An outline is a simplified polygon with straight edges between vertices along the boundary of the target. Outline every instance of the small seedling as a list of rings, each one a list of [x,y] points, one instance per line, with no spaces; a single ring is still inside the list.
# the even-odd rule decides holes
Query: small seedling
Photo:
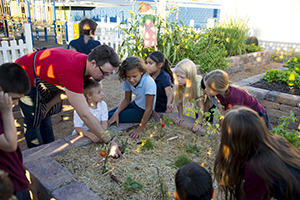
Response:
[[[122,150],[122,154],[125,153],[126,148],[128,143],[127,144],[128,140],[128,137],[125,142],[124,144],[122,140],[121,142],[122,148],[121,152]]]
[[[147,138],[147,139],[142,141],[141,149],[142,151],[149,150],[154,148],[153,143],[153,139],[149,138]]]
[[[193,146],[189,143],[188,144],[187,148],[188,152],[193,153],[195,153],[198,157],[200,155],[199,152],[200,152],[196,144]]]
[[[127,178],[126,182],[122,185],[125,189],[125,190],[129,190],[137,193],[141,190],[143,189],[143,184],[140,183],[132,178],[131,178],[130,174]]]
[[[191,162],[189,158],[183,153],[178,157],[177,156],[175,163],[174,162],[175,167],[180,168],[185,165]]]

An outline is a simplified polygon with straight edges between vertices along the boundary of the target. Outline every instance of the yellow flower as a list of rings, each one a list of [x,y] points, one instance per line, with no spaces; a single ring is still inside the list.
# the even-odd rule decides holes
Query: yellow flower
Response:
[[[170,191],[167,191],[166,194],[167,197],[170,197],[171,195]]]
[[[205,37],[208,37],[208,34],[205,34]]]
[[[289,77],[290,82],[291,81],[294,81],[295,79],[295,74],[292,72]]]
[[[283,59],[283,55],[281,55],[280,54],[279,59]]]
[[[231,40],[228,38],[225,39],[227,43],[228,42]]]
[[[199,37],[199,35],[197,35],[196,34],[195,39],[198,39]]]
[[[294,63],[295,62],[298,60],[296,56],[294,59]]]
[[[277,57],[273,59],[275,60],[275,61],[279,59]]]
[[[189,112],[188,114],[187,112],[186,116],[190,116]]]
[[[299,67],[295,67],[295,70],[298,71],[299,71]]]

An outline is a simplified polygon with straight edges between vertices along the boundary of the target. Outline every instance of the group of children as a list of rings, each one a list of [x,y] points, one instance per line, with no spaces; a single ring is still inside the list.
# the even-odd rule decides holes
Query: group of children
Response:
[[[221,143],[216,157],[214,169],[215,178],[220,185],[219,190],[225,192],[226,198],[233,199],[269,199],[273,197],[277,199],[300,199],[300,152],[283,138],[272,134],[268,129],[271,129],[266,109],[244,89],[231,83],[226,72],[221,70],[215,70],[199,77],[195,65],[191,60],[185,59],[178,63],[172,72],[169,62],[162,53],[156,51],[147,56],[146,61],[134,56],[126,58],[122,63],[119,70],[119,80],[123,81],[124,99],[118,107],[109,111],[103,99],[101,84],[93,79],[86,80],[84,86],[84,93],[91,112],[96,116],[104,130],[113,123],[139,123],[138,127],[130,131],[129,135],[133,139],[137,139],[151,116],[158,117],[160,112],[164,112],[168,109],[172,112],[177,105],[179,117],[174,121],[178,125],[183,122],[183,105],[190,102],[203,111],[208,112],[216,105],[225,116],[224,120],[221,120]],[[20,65],[13,63],[0,65],[0,168],[7,172],[14,185],[14,193],[18,199],[30,199],[28,191],[28,182],[22,162],[22,154],[17,142],[17,135],[11,108],[14,102],[16,102],[30,90],[30,84],[28,76]],[[214,194],[211,176],[206,170],[197,164],[193,163],[185,166],[178,170],[175,177],[176,191],[174,195],[175,199],[212,199]],[[83,134],[88,137],[94,142],[100,142],[96,135],[89,131],[75,111],[74,116],[75,133]],[[201,126],[199,122],[210,119],[205,119],[202,112],[198,112],[192,131],[197,131]],[[132,94],[136,96],[132,102]],[[217,104],[215,98],[219,99]]]

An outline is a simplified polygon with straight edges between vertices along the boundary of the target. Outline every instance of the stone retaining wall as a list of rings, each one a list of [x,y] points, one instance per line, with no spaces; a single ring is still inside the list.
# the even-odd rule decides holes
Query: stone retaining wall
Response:
[[[300,96],[282,93],[275,91],[271,91],[253,87],[250,86],[250,84],[260,81],[265,73],[252,77],[235,83],[236,84],[245,87],[251,95],[257,99],[266,109],[268,113],[271,123],[277,125],[283,120],[278,119],[282,116],[289,116],[292,109],[298,121],[296,122],[291,122],[288,127],[290,129],[294,129],[300,131]],[[284,70],[288,68],[282,67],[277,70]]]
[[[265,51],[256,52],[245,54],[241,56],[233,56],[228,58],[230,62],[230,68],[226,70],[229,74],[232,73],[238,72],[244,70],[248,68],[257,67],[270,63],[272,51],[267,50],[263,50]]]

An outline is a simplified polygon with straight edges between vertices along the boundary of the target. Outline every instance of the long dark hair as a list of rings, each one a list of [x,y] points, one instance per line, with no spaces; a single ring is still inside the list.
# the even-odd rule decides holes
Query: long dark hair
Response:
[[[159,63],[163,63],[162,69],[166,71],[170,76],[172,84],[174,83],[174,79],[172,70],[171,70],[169,61],[164,56],[164,54],[158,51],[155,51],[148,54],[147,58],[149,57],[158,65]]]
[[[245,163],[249,161],[249,166],[265,181],[267,189],[266,196],[269,200],[274,193],[272,189],[274,183],[274,179],[280,180],[286,183],[286,191],[282,191],[286,193],[286,199],[292,199],[293,191],[300,192],[299,189],[300,186],[296,179],[289,170],[286,165],[287,165],[300,170],[300,152],[284,138],[273,134],[267,129],[263,120],[255,111],[245,107],[240,107],[227,113],[224,119],[221,129],[221,143],[215,159],[214,170],[215,177],[220,186],[221,191],[225,192],[226,199],[237,199],[240,197],[244,200],[243,181],[244,177]]]

